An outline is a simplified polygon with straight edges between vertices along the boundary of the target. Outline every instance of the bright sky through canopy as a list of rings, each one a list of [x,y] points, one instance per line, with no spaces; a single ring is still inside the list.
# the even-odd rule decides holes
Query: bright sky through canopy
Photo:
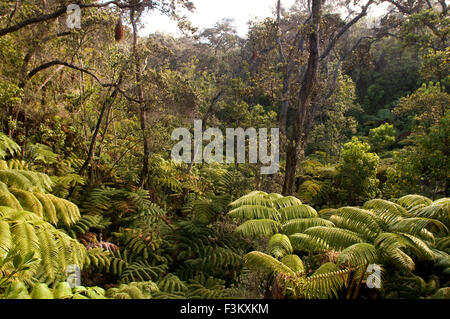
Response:
[[[187,16],[194,26],[200,29],[211,27],[218,21],[225,18],[230,18],[234,19],[234,24],[240,36],[245,36],[247,32],[248,28],[247,22],[255,17],[262,18],[274,15],[273,11],[276,4],[276,0],[192,0],[196,8],[193,13],[187,13]],[[176,23],[172,21],[167,17],[157,13],[153,13],[144,18],[145,27],[141,32],[142,36],[159,31],[166,33],[179,34]],[[282,0],[282,6],[289,9],[295,2],[295,0]],[[372,8],[370,11],[371,14],[376,15],[380,12],[381,8]]]

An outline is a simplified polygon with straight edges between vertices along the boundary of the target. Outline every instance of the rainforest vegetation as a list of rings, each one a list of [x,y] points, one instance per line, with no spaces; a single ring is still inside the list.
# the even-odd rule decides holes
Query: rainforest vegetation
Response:
[[[198,29],[182,12],[195,11],[195,0],[82,0],[0,0],[0,299],[108,299],[336,298],[341,299],[450,298],[450,201],[449,194],[450,79],[449,18],[446,0],[299,0],[291,7],[273,0],[273,16],[249,21],[247,36],[238,35],[231,16],[206,29]],[[184,163],[171,159],[173,129],[182,127],[193,131],[194,120],[202,120],[203,128],[280,128],[280,170],[273,175],[260,174],[261,163]],[[149,13],[165,15],[178,23],[181,36],[162,33],[141,34]],[[68,27],[68,5],[77,4],[81,12],[81,27]],[[381,16],[373,17],[368,11],[381,4],[385,9]],[[378,270],[378,287],[373,287],[373,271]],[[75,278],[78,284],[73,286],[67,277]]]

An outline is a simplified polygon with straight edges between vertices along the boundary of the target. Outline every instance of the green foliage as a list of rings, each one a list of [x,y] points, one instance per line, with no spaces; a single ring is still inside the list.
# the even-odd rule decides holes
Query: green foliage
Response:
[[[369,153],[370,146],[366,143],[359,141],[357,137],[353,137],[351,142],[345,143],[342,152],[342,161],[338,168],[339,173],[338,178],[340,187],[344,190],[342,196],[348,199],[348,202],[353,203],[363,202],[363,201],[374,198],[377,194],[379,181],[376,177],[377,167],[379,163],[379,157],[374,153]]]
[[[139,9],[117,4],[83,10],[83,28],[66,32],[51,20],[36,18],[59,9],[57,1],[0,1],[2,33],[0,43],[0,298],[27,299],[93,299],[292,298],[448,298],[450,263],[448,173],[449,100],[449,17],[444,1],[397,1],[379,26],[357,22],[348,30],[340,11],[353,7],[348,0],[322,10],[318,49],[322,53],[315,82],[302,78],[307,64],[308,10],[300,6],[282,10],[278,21],[272,18],[250,21],[248,37],[239,37],[230,20],[226,19],[192,37],[174,37],[162,34],[138,35],[137,47],[132,47],[110,28],[123,16],[130,16],[139,27],[144,21],[140,11],[168,14],[186,31],[192,31],[187,21],[176,13],[193,7],[188,0],[139,1]],[[260,175],[261,164],[231,163],[181,163],[170,160],[171,132],[178,127],[192,128],[192,120],[201,118],[206,128],[280,128],[280,171],[271,175]],[[382,289],[363,289],[369,280],[368,265],[380,265],[382,272]],[[71,264],[79,265],[84,286],[69,288],[66,270]],[[293,196],[281,196],[283,178],[294,181]],[[287,177],[285,171],[297,159],[297,170]],[[295,139],[297,154],[285,153]],[[123,24],[125,38],[130,35],[132,24]],[[64,61],[59,66],[47,61]],[[349,21],[359,13],[350,13]]]
[[[379,199],[370,200],[364,204],[364,208],[346,207],[330,210],[326,219],[316,216],[297,216],[293,219],[288,219],[277,233],[273,234],[268,242],[267,249],[271,256],[259,251],[253,251],[244,257],[244,265],[251,270],[271,277],[275,286],[283,290],[283,294],[298,297],[324,298],[333,296],[337,297],[347,283],[344,279],[348,277],[350,269],[357,269],[357,276],[361,277],[365,275],[364,267],[370,264],[380,264],[384,267],[408,272],[415,270],[417,263],[431,263],[437,266],[445,260],[444,252],[435,252],[435,241],[444,249],[450,242],[443,240],[449,236],[446,224],[449,220],[447,198],[433,202],[424,196],[409,195],[398,199],[396,203]],[[243,208],[238,215],[231,213],[243,223],[235,229],[249,235],[253,235],[258,232],[267,236],[266,230],[262,228],[255,230],[249,227],[249,222],[262,223],[270,221],[266,219],[248,219],[252,217],[266,217],[255,213],[250,207],[275,207],[277,203],[288,202],[292,205],[278,210],[305,206],[288,200],[274,194],[270,196],[262,192],[254,192],[233,202],[234,210]],[[305,276],[305,266],[296,254],[318,254],[331,253],[337,252],[334,262],[330,262],[319,265],[312,276]],[[338,265],[349,268],[340,269]],[[280,217],[273,214],[275,220]],[[315,280],[322,282],[318,285]]]
[[[0,132],[0,160],[2,160],[8,155],[14,156],[13,155],[21,150],[20,146],[17,144],[10,138],[4,134]]]
[[[386,123],[376,128],[369,130],[369,142],[372,148],[376,151],[381,151],[386,149],[395,143],[395,130],[393,125]]]
[[[150,281],[143,281],[141,282],[133,282],[126,284],[122,284],[115,288],[111,288],[106,291],[106,297],[113,299],[151,299],[153,294],[159,291],[158,286],[154,282]]]
[[[36,257],[40,259],[40,263],[34,267],[30,268],[31,273],[26,276],[28,280],[33,272],[35,277],[50,283],[59,278],[64,273],[67,266],[73,264],[83,267],[86,253],[85,247],[61,231],[55,228],[37,215],[30,212],[17,210],[6,207],[0,207],[0,223],[2,226],[2,233],[0,246],[2,252],[13,250],[23,253],[28,252],[34,252]]]

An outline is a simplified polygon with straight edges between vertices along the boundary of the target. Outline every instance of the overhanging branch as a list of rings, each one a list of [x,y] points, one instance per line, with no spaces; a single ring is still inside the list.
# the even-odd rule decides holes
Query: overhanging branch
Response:
[[[41,71],[56,65],[64,66],[87,74],[96,80],[102,87],[109,88],[113,87],[128,100],[133,102],[140,103],[144,103],[145,101],[133,98],[129,96],[120,88],[118,84],[112,83],[103,83],[97,75],[92,72],[88,70],[60,60],[55,60],[48,62],[41,65],[32,70],[27,74],[26,78],[20,85],[21,88],[25,87],[26,83],[34,76]]]

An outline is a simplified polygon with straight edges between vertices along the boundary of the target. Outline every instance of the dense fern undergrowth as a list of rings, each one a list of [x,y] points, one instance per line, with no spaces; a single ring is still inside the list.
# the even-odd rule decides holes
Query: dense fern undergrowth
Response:
[[[0,299],[450,299],[450,140],[450,85],[449,6],[445,0],[295,0],[258,0],[269,16],[250,19],[245,36],[230,17],[200,30],[194,26],[199,15],[211,15],[198,0],[21,0],[0,0]],[[181,32],[172,35],[162,32],[146,33],[153,28],[166,29],[155,17],[160,13],[173,21]],[[246,11],[240,0],[228,14]],[[183,161],[174,160],[182,145]],[[231,2],[215,0],[218,8]],[[183,16],[197,8],[198,14]]]
[[[77,161],[61,162],[44,173],[40,165],[12,158],[0,161],[0,284],[2,298],[25,299],[89,299],[284,298],[448,298],[450,289],[449,197],[435,200],[419,195],[409,195],[390,200],[372,199],[357,207],[324,208],[318,211],[295,197],[260,191],[242,192],[243,179],[234,170],[216,165],[206,166],[180,178],[184,171],[178,164],[158,158],[154,160],[165,172],[164,190],[172,200],[163,200],[166,206],[153,202],[149,191],[135,188],[99,187],[81,193],[84,178],[71,176]],[[367,287],[369,265],[380,265],[382,286],[373,290]],[[82,284],[69,286],[67,268],[74,265],[79,266]],[[21,148],[4,135],[3,157],[15,155]],[[81,194],[74,203],[62,197],[73,192]],[[58,166],[64,167],[64,174],[60,175]]]

